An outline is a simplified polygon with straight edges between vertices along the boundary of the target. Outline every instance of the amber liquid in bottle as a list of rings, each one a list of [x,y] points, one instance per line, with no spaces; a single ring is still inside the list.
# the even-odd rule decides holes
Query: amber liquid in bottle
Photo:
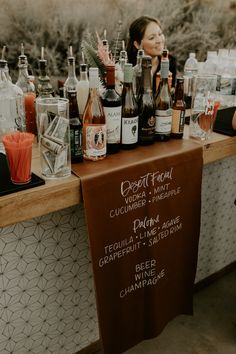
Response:
[[[176,139],[180,139],[183,137],[185,118],[185,109],[186,105],[184,99],[184,79],[182,78],[177,78],[177,83],[176,85],[175,96],[173,105],[172,116],[171,137]]]
[[[106,119],[107,131],[107,153],[112,154],[116,153],[120,150],[121,128],[121,96],[116,92],[115,87],[115,65],[108,65],[106,68],[107,72],[106,79],[107,80],[106,85],[106,89],[103,95],[102,99],[102,103]]]
[[[88,99],[83,116],[83,145],[84,159],[89,160],[96,161],[104,159],[106,156],[106,121],[100,95],[98,90],[99,82],[98,72],[98,68],[90,68],[89,71],[89,95]]]

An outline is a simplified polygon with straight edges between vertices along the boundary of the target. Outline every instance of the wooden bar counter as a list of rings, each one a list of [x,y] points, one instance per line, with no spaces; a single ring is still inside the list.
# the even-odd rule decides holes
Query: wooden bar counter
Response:
[[[43,215],[62,209],[79,204],[81,202],[80,179],[73,174],[69,177],[56,180],[46,180],[45,185],[0,197],[0,227],[4,227],[11,224],[31,219],[35,217]],[[205,142],[198,141],[199,144],[202,144],[204,165],[208,164],[212,162],[236,155],[236,136],[232,137],[216,133],[213,133],[209,141]],[[40,176],[40,171],[39,154],[37,146],[36,144],[33,149],[32,171]],[[184,134],[184,139],[189,139],[188,127],[186,124]]]

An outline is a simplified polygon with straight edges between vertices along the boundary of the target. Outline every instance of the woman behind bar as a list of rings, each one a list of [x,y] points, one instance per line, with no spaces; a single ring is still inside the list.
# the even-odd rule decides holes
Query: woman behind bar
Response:
[[[146,16],[141,16],[132,22],[129,28],[129,40],[127,45],[127,49],[128,59],[131,64],[136,65],[136,61],[137,53],[138,49],[143,48],[145,55],[151,56],[152,60],[153,91],[155,95],[156,89],[156,75],[160,70],[161,55],[165,44],[165,37],[162,31],[160,23],[158,19],[152,17]],[[173,56],[169,54],[170,71],[172,74],[172,87],[175,87],[176,77],[176,60]]]

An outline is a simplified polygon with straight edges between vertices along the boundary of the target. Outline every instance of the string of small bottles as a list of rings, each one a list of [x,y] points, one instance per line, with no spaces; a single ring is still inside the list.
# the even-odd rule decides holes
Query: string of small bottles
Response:
[[[119,69],[122,73],[121,91],[118,93],[116,89],[116,78],[117,68],[115,64],[106,65],[106,87],[101,90],[101,82],[99,76],[99,70],[96,66],[88,68],[83,55],[80,65],[80,80],[77,79],[75,71],[75,59],[71,45],[69,48],[68,61],[68,76],[63,85],[62,94],[69,102],[69,116],[71,156],[72,163],[80,162],[84,159],[95,161],[105,158],[107,154],[117,153],[121,149],[132,149],[138,145],[151,144],[157,141],[166,141],[171,138],[183,138],[185,110],[183,87],[183,78],[177,78],[174,103],[170,92],[171,82],[169,67],[168,50],[163,50],[161,61],[161,69],[156,78],[156,90],[154,94],[152,88],[151,57],[145,55],[142,49],[138,50],[137,57],[137,63],[134,67],[129,63],[123,41],[119,59]],[[21,53],[18,59],[19,76],[15,86],[11,81],[6,60],[4,59],[5,47],[0,62],[0,83],[7,81],[12,90],[12,96],[18,96],[17,105],[21,101],[20,106],[16,110],[21,113],[20,118],[14,117],[12,125],[19,130],[25,130],[37,134],[35,103],[36,96],[43,97],[51,97],[55,94],[47,72],[47,62],[44,56],[44,47],[41,48],[41,57],[39,61],[40,74],[38,78],[37,92],[32,78],[28,72],[28,63],[23,44],[21,44]],[[0,135],[10,127],[0,126]],[[102,44],[108,49],[108,40]]]

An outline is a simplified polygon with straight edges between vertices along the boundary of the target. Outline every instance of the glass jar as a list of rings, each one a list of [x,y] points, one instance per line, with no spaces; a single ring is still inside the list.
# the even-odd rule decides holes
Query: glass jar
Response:
[[[70,138],[69,121],[69,103],[68,99],[56,97],[48,98],[39,98],[36,99],[37,122],[38,130],[40,159],[42,174],[43,177],[48,178],[55,178],[66,177],[71,174]]]

